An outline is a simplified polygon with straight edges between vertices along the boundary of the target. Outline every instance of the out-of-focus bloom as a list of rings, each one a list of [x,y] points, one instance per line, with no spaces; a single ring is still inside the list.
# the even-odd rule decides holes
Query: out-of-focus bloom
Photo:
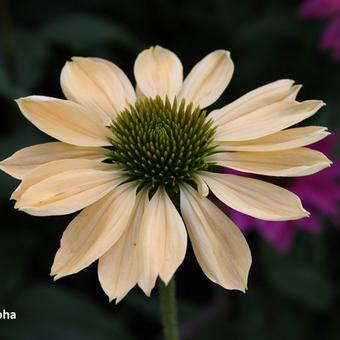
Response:
[[[340,0],[306,0],[299,6],[298,13],[300,17],[308,19],[328,19],[329,21],[326,26],[323,32],[320,42],[320,46],[321,50],[330,52],[333,58],[340,61]]]
[[[339,209],[340,201],[340,159],[335,159],[332,167],[313,175],[298,179],[293,179],[287,184],[287,188],[299,196],[304,202],[306,208],[312,213],[310,217],[294,221],[286,221],[272,222],[255,219],[249,216],[230,210],[230,214],[243,232],[248,232],[252,230],[257,230],[262,236],[267,241],[275,247],[280,252],[287,252],[292,247],[295,235],[298,229],[314,233],[319,232],[323,224],[322,219],[326,216],[331,219],[333,223],[339,225],[340,217]],[[312,148],[320,151],[333,158],[337,140],[339,134],[335,133],[326,139],[312,145]],[[227,212],[228,208],[225,205],[222,209]]]
[[[338,15],[340,14],[340,0],[305,0],[298,9],[298,14],[305,18],[318,19],[322,19]]]
[[[120,300],[137,283],[149,296],[158,276],[167,284],[185,257],[188,231],[196,257],[204,272],[211,280],[228,289],[245,290],[251,261],[250,251],[242,233],[233,222],[206,197],[210,190],[221,200],[233,208],[257,218],[280,221],[298,219],[308,215],[297,196],[285,189],[266,182],[250,178],[213,172],[216,164],[241,171],[272,176],[302,176],[315,173],[329,166],[330,162],[323,154],[304,147],[327,136],[326,128],[316,126],[296,128],[289,128],[316,113],[324,104],[319,100],[295,101],[300,87],[290,80],[280,80],[258,88],[230,104],[211,112],[209,116],[202,110],[218,99],[230,81],[234,68],[229,51],[220,50],[210,53],[197,64],[183,81],[182,63],[174,53],[157,45],[141,52],[137,58],[134,67],[137,89],[136,93],[122,70],[108,61],[96,58],[73,58],[73,62],[67,62],[61,73],[61,85],[67,100],[38,96],[21,98],[17,102],[24,116],[41,130],[61,141],[26,148],[0,163],[2,169],[22,181],[12,196],[16,201],[16,208],[37,216],[67,214],[84,209],[71,223],[64,233],[52,267],[52,275],[57,278],[76,273],[99,259],[98,275],[102,286],[110,299]]]

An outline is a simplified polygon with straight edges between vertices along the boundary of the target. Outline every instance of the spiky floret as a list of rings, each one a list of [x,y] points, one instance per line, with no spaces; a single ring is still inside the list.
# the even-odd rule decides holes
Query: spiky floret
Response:
[[[167,98],[164,102],[159,96],[154,99],[144,98],[122,111],[112,123],[110,127],[115,137],[110,140],[111,146],[107,153],[107,162],[116,164],[122,169],[128,180],[136,180],[143,184],[154,187],[159,185],[175,188],[181,181],[191,182],[196,172],[208,168],[209,164],[205,159],[214,152],[215,146],[213,142],[215,134],[215,128],[211,119],[207,119],[205,111],[201,111],[199,107],[193,108],[192,104],[187,105],[183,99],[179,105],[176,98],[172,104]]]

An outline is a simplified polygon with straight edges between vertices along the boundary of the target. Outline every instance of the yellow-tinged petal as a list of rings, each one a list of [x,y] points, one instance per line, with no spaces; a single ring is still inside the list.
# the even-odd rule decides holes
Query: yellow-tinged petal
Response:
[[[78,104],[67,100],[63,100],[49,97],[39,96],[32,96],[24,98],[17,99],[18,106],[25,117],[38,128],[49,135],[63,142],[81,146],[106,146],[111,145],[106,138],[111,135],[110,130],[105,126],[108,121],[106,117],[98,111],[90,111]]]
[[[41,165],[52,161],[66,159],[91,159],[101,161],[105,158],[104,149],[97,147],[81,147],[61,142],[51,142],[27,147],[16,152],[11,156],[0,162],[0,169],[4,171],[17,179],[21,179],[31,171]]]
[[[100,163],[94,160],[74,159],[68,160],[58,160],[42,165],[38,167],[27,175],[11,197],[17,200],[15,207],[28,213],[37,216],[60,215],[72,213],[85,207],[93,203],[103,197],[122,181],[120,172],[111,164]]]
[[[275,151],[295,148],[305,146],[321,140],[330,134],[326,127],[314,126],[294,128],[284,130],[262,137],[245,141],[219,141],[217,151],[247,151],[252,152]]]
[[[119,239],[104,255],[100,257],[98,264],[98,274],[99,280],[103,289],[111,301],[115,299],[117,304],[138,281],[138,256],[137,249],[140,225],[144,210],[144,207],[148,199],[146,191],[140,191],[137,196],[135,204],[131,212],[131,214],[127,228]]]
[[[333,163],[323,154],[321,152],[302,147],[288,150],[263,152],[225,152],[217,153],[209,157],[210,162],[211,161],[217,162],[217,165],[225,166],[237,170],[245,172],[273,176],[284,176],[286,177],[310,175],[330,166]]]
[[[293,220],[305,217],[309,215],[304,209],[298,196],[287,190],[278,186],[259,180],[251,178],[247,178],[235,175],[227,174],[221,174],[206,172],[202,172],[201,175],[217,198],[227,205],[236,210],[259,219],[275,221],[289,220]]]
[[[129,225],[129,221],[131,217],[131,213],[134,207],[136,198],[136,192],[134,184],[128,183],[119,186],[99,201],[84,209],[69,225],[63,234],[61,241],[60,247],[55,257],[51,271],[51,275],[55,275],[55,279],[76,273],[85,268],[102,256],[119,240],[123,233]]]
[[[209,279],[227,289],[237,289],[245,292],[247,285],[247,280],[251,262],[251,254],[247,243],[242,233],[232,221],[219,209],[209,200],[200,196],[194,189],[187,185],[181,186],[181,212],[191,240],[196,257],[203,271]]]
[[[176,54],[167,49],[158,46],[154,46],[141,52],[136,59],[134,67],[134,72],[138,89],[147,97],[155,98],[158,94],[163,100],[167,95],[171,102],[178,93],[181,88],[183,81],[183,68],[179,59]]]
[[[215,123],[219,125],[225,124],[244,115],[274,103],[288,98],[292,101],[294,100],[298,90],[300,89],[300,86],[293,86],[294,81],[289,79],[283,79],[265,85],[258,88],[247,93],[238,99],[220,109],[212,111],[209,116],[214,119]]]
[[[81,104],[85,107],[92,111],[100,112],[106,115],[107,119],[107,125],[110,124],[111,120],[116,117],[118,113],[128,106],[129,103],[133,104],[136,100],[136,96],[131,83],[123,71],[116,65],[106,60],[98,58],[91,58],[73,57],[71,62],[67,62],[62,70],[60,79],[62,88],[65,95],[68,99]]]
[[[137,100],[145,99],[146,98],[144,94],[142,92],[138,86],[137,84],[135,91],[136,91]]]
[[[303,101],[305,102],[282,101],[260,108],[243,115],[217,127],[216,136],[216,140],[221,141],[241,141],[259,138],[264,136],[269,135],[296,124],[316,113],[324,104],[323,102],[315,100]]]
[[[207,185],[201,175],[197,174],[195,174],[192,179],[196,184],[198,193],[203,197],[207,197],[209,193],[209,189]]]
[[[138,283],[146,295],[150,295],[152,289],[158,276],[167,284],[183,260],[185,255],[187,242],[187,236],[184,224],[181,217],[165,191],[166,190],[159,188],[147,205],[141,222],[139,244],[139,279]]]
[[[234,65],[231,59],[229,51],[223,50],[217,50],[209,54],[196,64],[185,79],[181,90],[179,94],[179,100],[185,99],[187,103],[193,102],[195,106],[200,106],[200,108],[204,108],[210,105],[216,101],[224,91],[232,77],[234,69]]]
[[[300,84],[292,86],[291,90],[287,97],[286,97],[282,100],[289,100],[293,101],[297,99],[296,98],[298,94],[302,87],[302,86],[303,85]]]

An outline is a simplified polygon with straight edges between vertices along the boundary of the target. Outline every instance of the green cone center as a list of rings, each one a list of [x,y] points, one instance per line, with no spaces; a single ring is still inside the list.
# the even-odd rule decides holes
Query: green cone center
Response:
[[[192,181],[195,173],[208,168],[210,164],[207,160],[208,156],[214,153],[215,146],[213,142],[215,134],[215,130],[211,119],[206,118],[206,112],[192,106],[191,104],[187,105],[184,100],[178,105],[176,98],[172,104],[167,98],[164,102],[160,97],[153,99],[145,98],[138,101],[121,112],[110,126],[114,136],[109,142],[113,145],[108,149],[106,161],[115,164],[120,167],[128,180],[134,180],[153,187],[160,185],[167,187],[175,187],[183,181],[188,182]]]

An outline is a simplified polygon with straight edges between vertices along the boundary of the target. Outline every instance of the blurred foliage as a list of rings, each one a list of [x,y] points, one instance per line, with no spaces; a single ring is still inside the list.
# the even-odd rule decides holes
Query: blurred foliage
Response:
[[[340,66],[318,52],[317,47],[321,23],[300,22],[294,13],[298,1],[204,0],[139,2],[132,0],[119,1],[97,0],[47,2],[40,0],[16,1],[1,1],[0,18],[0,99],[2,123],[0,127],[0,160],[19,148],[50,140],[22,118],[13,100],[18,97],[34,94],[62,97],[58,78],[63,64],[74,55],[95,56],[107,58],[117,63],[132,77],[133,62],[139,50],[153,44],[159,44],[174,50],[183,61],[186,72],[200,58],[214,49],[225,48],[231,50],[236,67],[235,75],[228,89],[216,105],[232,100],[256,87],[286,76],[304,84],[301,98],[320,98],[327,102],[327,107],[309,121],[313,124],[329,125],[334,131],[340,124],[339,112],[340,102],[339,88]],[[249,291],[244,295],[238,292],[221,290],[203,276],[190,250],[177,276],[180,321],[185,339],[238,339],[242,340],[319,339],[340,339],[340,284],[339,265],[340,261],[339,234],[332,221],[325,219],[322,234],[312,235],[300,232],[294,247],[288,255],[279,255],[255,234],[248,235],[254,261],[249,280]],[[9,340],[82,339],[158,339],[161,329],[156,288],[150,300],[136,288],[117,306],[108,302],[98,283],[94,265],[79,274],[53,283],[49,271],[61,234],[72,217],[36,218],[14,211],[12,203],[7,200],[18,182],[0,172],[0,214],[1,218],[0,239],[0,309],[17,311],[17,321],[0,321],[0,339]]]

